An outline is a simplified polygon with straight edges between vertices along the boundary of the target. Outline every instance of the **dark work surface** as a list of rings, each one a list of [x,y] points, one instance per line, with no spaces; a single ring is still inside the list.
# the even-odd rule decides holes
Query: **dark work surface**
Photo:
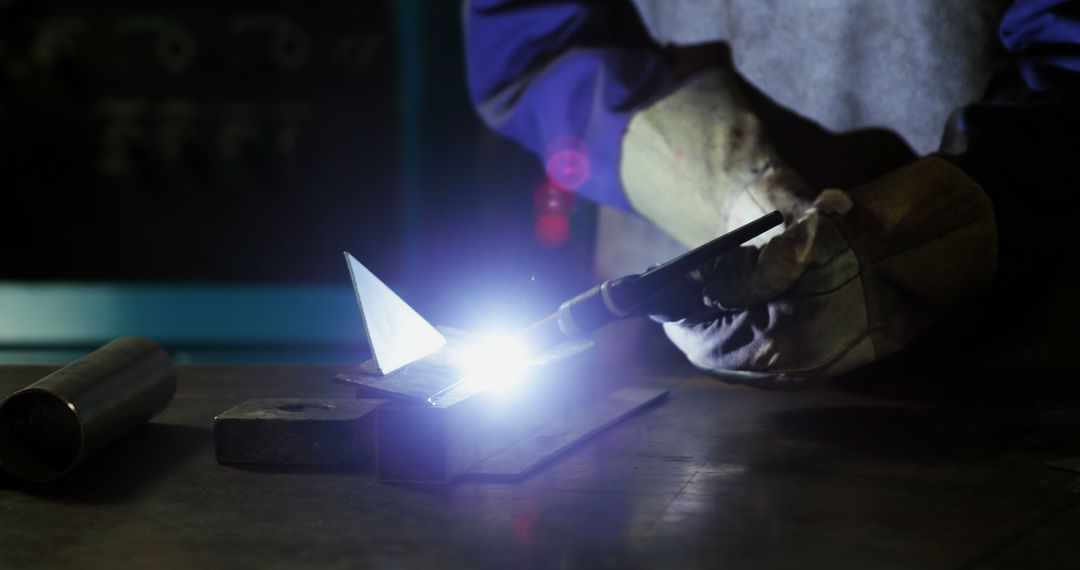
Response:
[[[328,382],[336,367],[219,366],[183,368],[175,401],[163,415],[57,484],[35,487],[0,479],[0,567],[7,569],[74,567],[190,568],[407,567],[840,567],[863,568],[1077,567],[1080,555],[1073,546],[1080,527],[1080,510],[1074,506],[1080,480],[1069,459],[1080,456],[1080,425],[1077,390],[1049,375],[983,372],[979,379],[939,376],[840,385],[789,394],[731,387],[678,367],[623,377],[626,382],[672,388],[670,400],[619,424],[519,484],[464,483],[442,488],[408,488],[377,484],[369,474],[328,469],[248,469],[216,465],[213,456],[211,417],[251,397],[348,397],[351,391]],[[42,376],[47,367],[0,367],[0,395]]]

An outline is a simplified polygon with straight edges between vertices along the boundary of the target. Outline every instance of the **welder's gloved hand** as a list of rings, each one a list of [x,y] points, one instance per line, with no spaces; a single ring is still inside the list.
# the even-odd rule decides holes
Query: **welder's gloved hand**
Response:
[[[640,213],[687,246],[695,247],[778,208],[787,218],[794,221],[809,205],[815,195],[798,175],[782,162],[768,141],[762,125],[741,93],[733,72],[726,68],[712,68],[693,75],[672,92],[634,115],[622,140],[620,175],[629,203]],[[776,230],[759,239],[762,243],[780,230]]]
[[[932,155],[849,192],[825,190],[804,216],[762,247],[743,247],[703,269],[705,305],[685,319],[664,324],[665,332],[695,365],[729,381],[769,388],[796,387],[809,381],[837,375],[900,350],[950,309],[989,284],[995,272],[997,260],[996,227],[990,199],[976,183],[952,163]]]

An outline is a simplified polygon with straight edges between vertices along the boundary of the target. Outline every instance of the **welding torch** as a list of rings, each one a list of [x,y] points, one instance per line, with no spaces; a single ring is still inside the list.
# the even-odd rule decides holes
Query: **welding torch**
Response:
[[[693,286],[689,275],[696,269],[748,241],[783,223],[783,215],[778,211],[774,211],[672,259],[652,267],[643,273],[625,276],[605,281],[561,304],[556,312],[530,326],[521,333],[521,338],[534,351],[542,351],[553,347],[567,340],[587,337],[593,332],[614,321],[650,312],[650,303],[669,287],[681,285]],[[700,286],[695,286],[696,293],[700,294]]]

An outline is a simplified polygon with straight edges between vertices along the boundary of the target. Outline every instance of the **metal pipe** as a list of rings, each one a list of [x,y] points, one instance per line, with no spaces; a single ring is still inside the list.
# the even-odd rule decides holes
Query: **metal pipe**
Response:
[[[62,477],[87,458],[95,454],[160,412],[169,404],[176,390],[175,367],[168,353],[153,341],[138,337],[124,337],[111,342],[8,397],[0,405],[0,468],[20,479],[37,482],[51,481]]]

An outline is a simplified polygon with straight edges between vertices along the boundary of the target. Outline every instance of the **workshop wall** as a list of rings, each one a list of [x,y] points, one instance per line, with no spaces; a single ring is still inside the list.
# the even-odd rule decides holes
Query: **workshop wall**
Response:
[[[348,249],[434,321],[468,327],[499,320],[521,325],[588,283],[593,215],[582,203],[573,206],[569,239],[537,241],[535,194],[544,176],[532,157],[486,130],[468,105],[461,49],[460,5],[416,0],[345,2],[85,2],[0,0],[0,185],[5,222],[0,235],[8,246],[0,272],[0,347],[85,346],[113,334],[149,331],[173,346],[296,344],[355,347],[359,319],[349,299],[341,252]],[[252,319],[250,330],[224,319],[283,311],[280,303],[310,305],[324,320]],[[109,323],[84,320],[78,305],[110,295]],[[155,305],[173,301],[175,311],[148,310]],[[45,314],[51,325],[44,333],[35,323]]]

